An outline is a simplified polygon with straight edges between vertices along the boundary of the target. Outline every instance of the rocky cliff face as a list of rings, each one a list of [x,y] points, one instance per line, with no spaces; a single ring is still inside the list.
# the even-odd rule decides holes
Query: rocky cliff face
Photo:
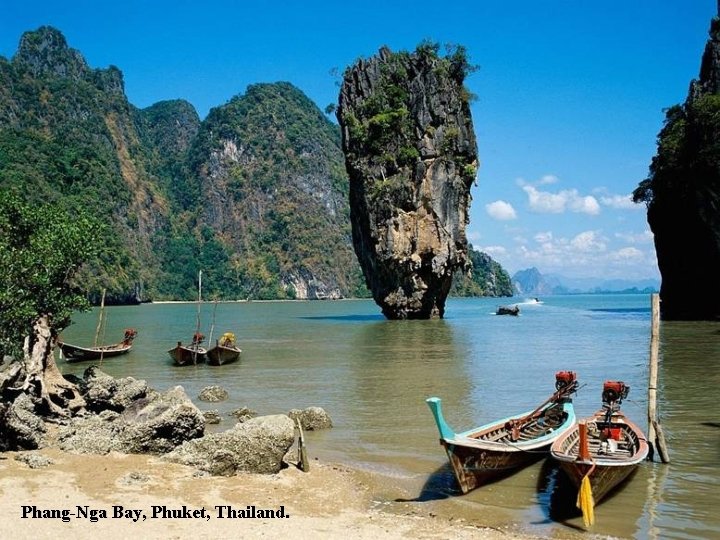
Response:
[[[338,117],[342,130],[342,141],[346,167],[350,178],[350,207],[354,247],[373,297],[387,317],[393,319],[442,317],[453,273],[467,264],[466,228],[470,201],[470,187],[476,176],[477,149],[466,91],[463,82],[469,68],[462,48],[445,58],[438,57],[436,46],[423,45],[414,53],[394,53],[384,47],[374,58],[359,61],[345,72],[339,100]]]
[[[710,35],[702,59],[699,79],[692,82],[687,100],[682,106],[668,108],[665,124],[658,137],[658,151],[651,164],[649,177],[641,183],[634,193],[634,200],[646,202],[648,209],[648,222],[653,232],[661,277],[661,316],[667,320],[720,319],[720,183],[720,62],[720,21],[716,18],[711,22]]]
[[[104,250],[100,260],[91,262],[81,276],[84,286],[98,297],[101,287],[108,290],[107,303],[136,302],[151,274],[147,269],[158,263],[154,255],[153,237],[167,221],[167,202],[154,177],[147,172],[144,151],[134,122],[133,109],[126,99],[122,74],[117,68],[91,69],[79,52],[69,47],[63,35],[56,29],[45,26],[22,35],[17,53],[10,62],[0,58],[0,183],[3,189],[14,190],[37,202],[85,206],[110,225],[107,235],[108,249]]]
[[[193,147],[191,174],[198,182],[198,190],[203,202],[200,223],[219,233],[222,242],[233,255],[231,264],[244,274],[248,293],[256,297],[258,291],[276,289],[275,296],[303,299],[334,299],[351,295],[353,288],[353,270],[357,268],[350,241],[347,195],[347,178],[343,170],[343,158],[337,129],[307,97],[289,82],[250,85],[245,94],[236,96],[227,104],[212,110],[201,127]]]

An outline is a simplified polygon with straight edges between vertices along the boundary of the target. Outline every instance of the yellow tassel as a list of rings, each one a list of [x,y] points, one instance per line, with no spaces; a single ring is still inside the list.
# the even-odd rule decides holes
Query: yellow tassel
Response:
[[[578,495],[576,504],[579,509],[581,509],[583,516],[583,521],[586,528],[594,524],[594,501],[588,473],[587,475],[583,477]]]

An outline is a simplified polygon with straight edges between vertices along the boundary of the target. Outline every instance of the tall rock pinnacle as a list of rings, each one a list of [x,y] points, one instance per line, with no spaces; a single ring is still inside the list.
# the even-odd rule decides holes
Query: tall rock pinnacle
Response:
[[[342,141],[350,183],[350,200],[353,243],[368,285],[386,317],[393,319],[442,318],[453,272],[467,265],[467,242],[465,234],[470,202],[470,189],[477,172],[477,147],[468,103],[469,95],[462,82],[470,69],[462,46],[443,58],[438,56],[436,45],[423,44],[413,53],[394,53],[385,48],[368,60],[360,60],[344,73],[337,114],[342,130]]]
[[[720,206],[720,84],[720,20],[716,16],[711,23],[708,41],[702,59],[699,78],[691,82],[688,98],[683,105],[677,105],[667,110],[665,124],[658,137],[658,151],[651,164],[649,177],[640,184],[633,194],[634,200],[646,202],[648,209],[647,218],[654,235],[659,268],[662,276],[661,295],[661,313],[664,320],[720,320]]]

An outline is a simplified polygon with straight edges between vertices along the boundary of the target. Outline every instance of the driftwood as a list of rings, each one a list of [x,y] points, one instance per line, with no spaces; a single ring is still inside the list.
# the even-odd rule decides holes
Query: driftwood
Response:
[[[12,363],[0,378],[0,393],[4,396],[14,399],[21,394],[28,394],[34,402],[37,412],[51,418],[66,418],[84,409],[85,402],[75,385],[63,377],[54,360],[53,351],[57,341],[57,336],[51,328],[48,315],[42,315],[34,322],[31,334],[26,338],[23,349],[23,360]]]

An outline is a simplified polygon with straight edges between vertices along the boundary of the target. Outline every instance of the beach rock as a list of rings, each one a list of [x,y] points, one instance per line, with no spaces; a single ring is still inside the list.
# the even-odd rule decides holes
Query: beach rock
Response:
[[[146,380],[137,380],[131,377],[116,379],[105,373],[95,366],[91,366],[84,373],[83,379],[84,383],[79,385],[82,396],[86,400],[88,411],[99,412],[107,409],[119,412],[124,410],[137,400],[147,396],[149,390]]]
[[[126,451],[130,453],[163,453],[168,452],[185,441],[203,436],[205,425],[205,420],[203,414],[191,401],[181,386],[177,386],[163,393],[154,393],[151,397],[138,400],[134,402],[121,413],[120,419],[127,425],[125,437]]]
[[[283,458],[294,441],[294,428],[293,421],[285,415],[272,415],[254,418],[238,424],[231,429],[221,433],[207,435],[201,438],[186,442],[162,458],[169,461],[195,467],[214,475],[229,476],[241,471],[264,474],[276,473],[282,468]]]
[[[228,391],[221,387],[216,385],[214,385],[203,388],[198,397],[199,400],[209,402],[218,402],[226,400],[228,397]]]
[[[27,394],[21,394],[11,403],[0,403],[0,451],[31,450],[43,447],[45,443],[46,427],[40,417],[36,415],[32,398]]]
[[[477,173],[477,147],[464,78],[470,68],[462,48],[443,58],[438,56],[436,47],[424,44],[414,53],[394,53],[384,46],[374,58],[360,60],[344,72],[337,116],[341,129],[346,168],[350,179],[350,203],[353,244],[368,286],[385,316],[392,319],[422,319],[442,317],[454,272],[468,267],[466,227],[469,220],[470,190]]]
[[[242,407],[233,411],[229,414],[237,419],[241,423],[258,416],[257,412],[247,407]]]
[[[653,233],[658,265],[662,278],[660,294],[661,300],[661,315],[664,320],[720,320],[720,196],[720,148],[717,143],[720,138],[720,19],[716,17],[711,20],[709,36],[701,62],[699,78],[691,82],[688,96],[684,104],[667,108],[665,123],[658,136],[657,154],[652,160],[648,176],[633,193],[633,201],[647,203],[647,221]]]
[[[111,451],[126,453],[149,453],[158,454],[168,452],[183,442],[203,435],[205,424],[204,416],[190,400],[182,388],[178,386],[163,393],[150,391],[148,396],[132,402],[122,413],[106,410],[98,415],[90,415],[73,419],[69,425],[60,429],[58,438],[61,449],[76,453],[106,454]]]
[[[308,431],[332,428],[333,426],[331,418],[323,408],[319,407],[309,407],[303,410],[297,409],[293,409],[286,414],[293,420],[298,419],[304,431]]]
[[[35,453],[23,453],[15,456],[15,460],[21,462],[25,463],[29,468],[34,469],[43,468],[48,466],[54,463],[53,460],[45,456]]]
[[[212,410],[208,411],[203,411],[203,415],[207,424],[219,424],[221,421],[221,416],[218,410]]]
[[[110,411],[104,411],[100,414],[73,418],[69,424],[60,428],[58,435],[58,446],[64,451],[77,454],[92,454],[105,455],[112,451],[123,452],[124,448],[123,440],[124,432],[124,424],[116,421],[120,414]]]

